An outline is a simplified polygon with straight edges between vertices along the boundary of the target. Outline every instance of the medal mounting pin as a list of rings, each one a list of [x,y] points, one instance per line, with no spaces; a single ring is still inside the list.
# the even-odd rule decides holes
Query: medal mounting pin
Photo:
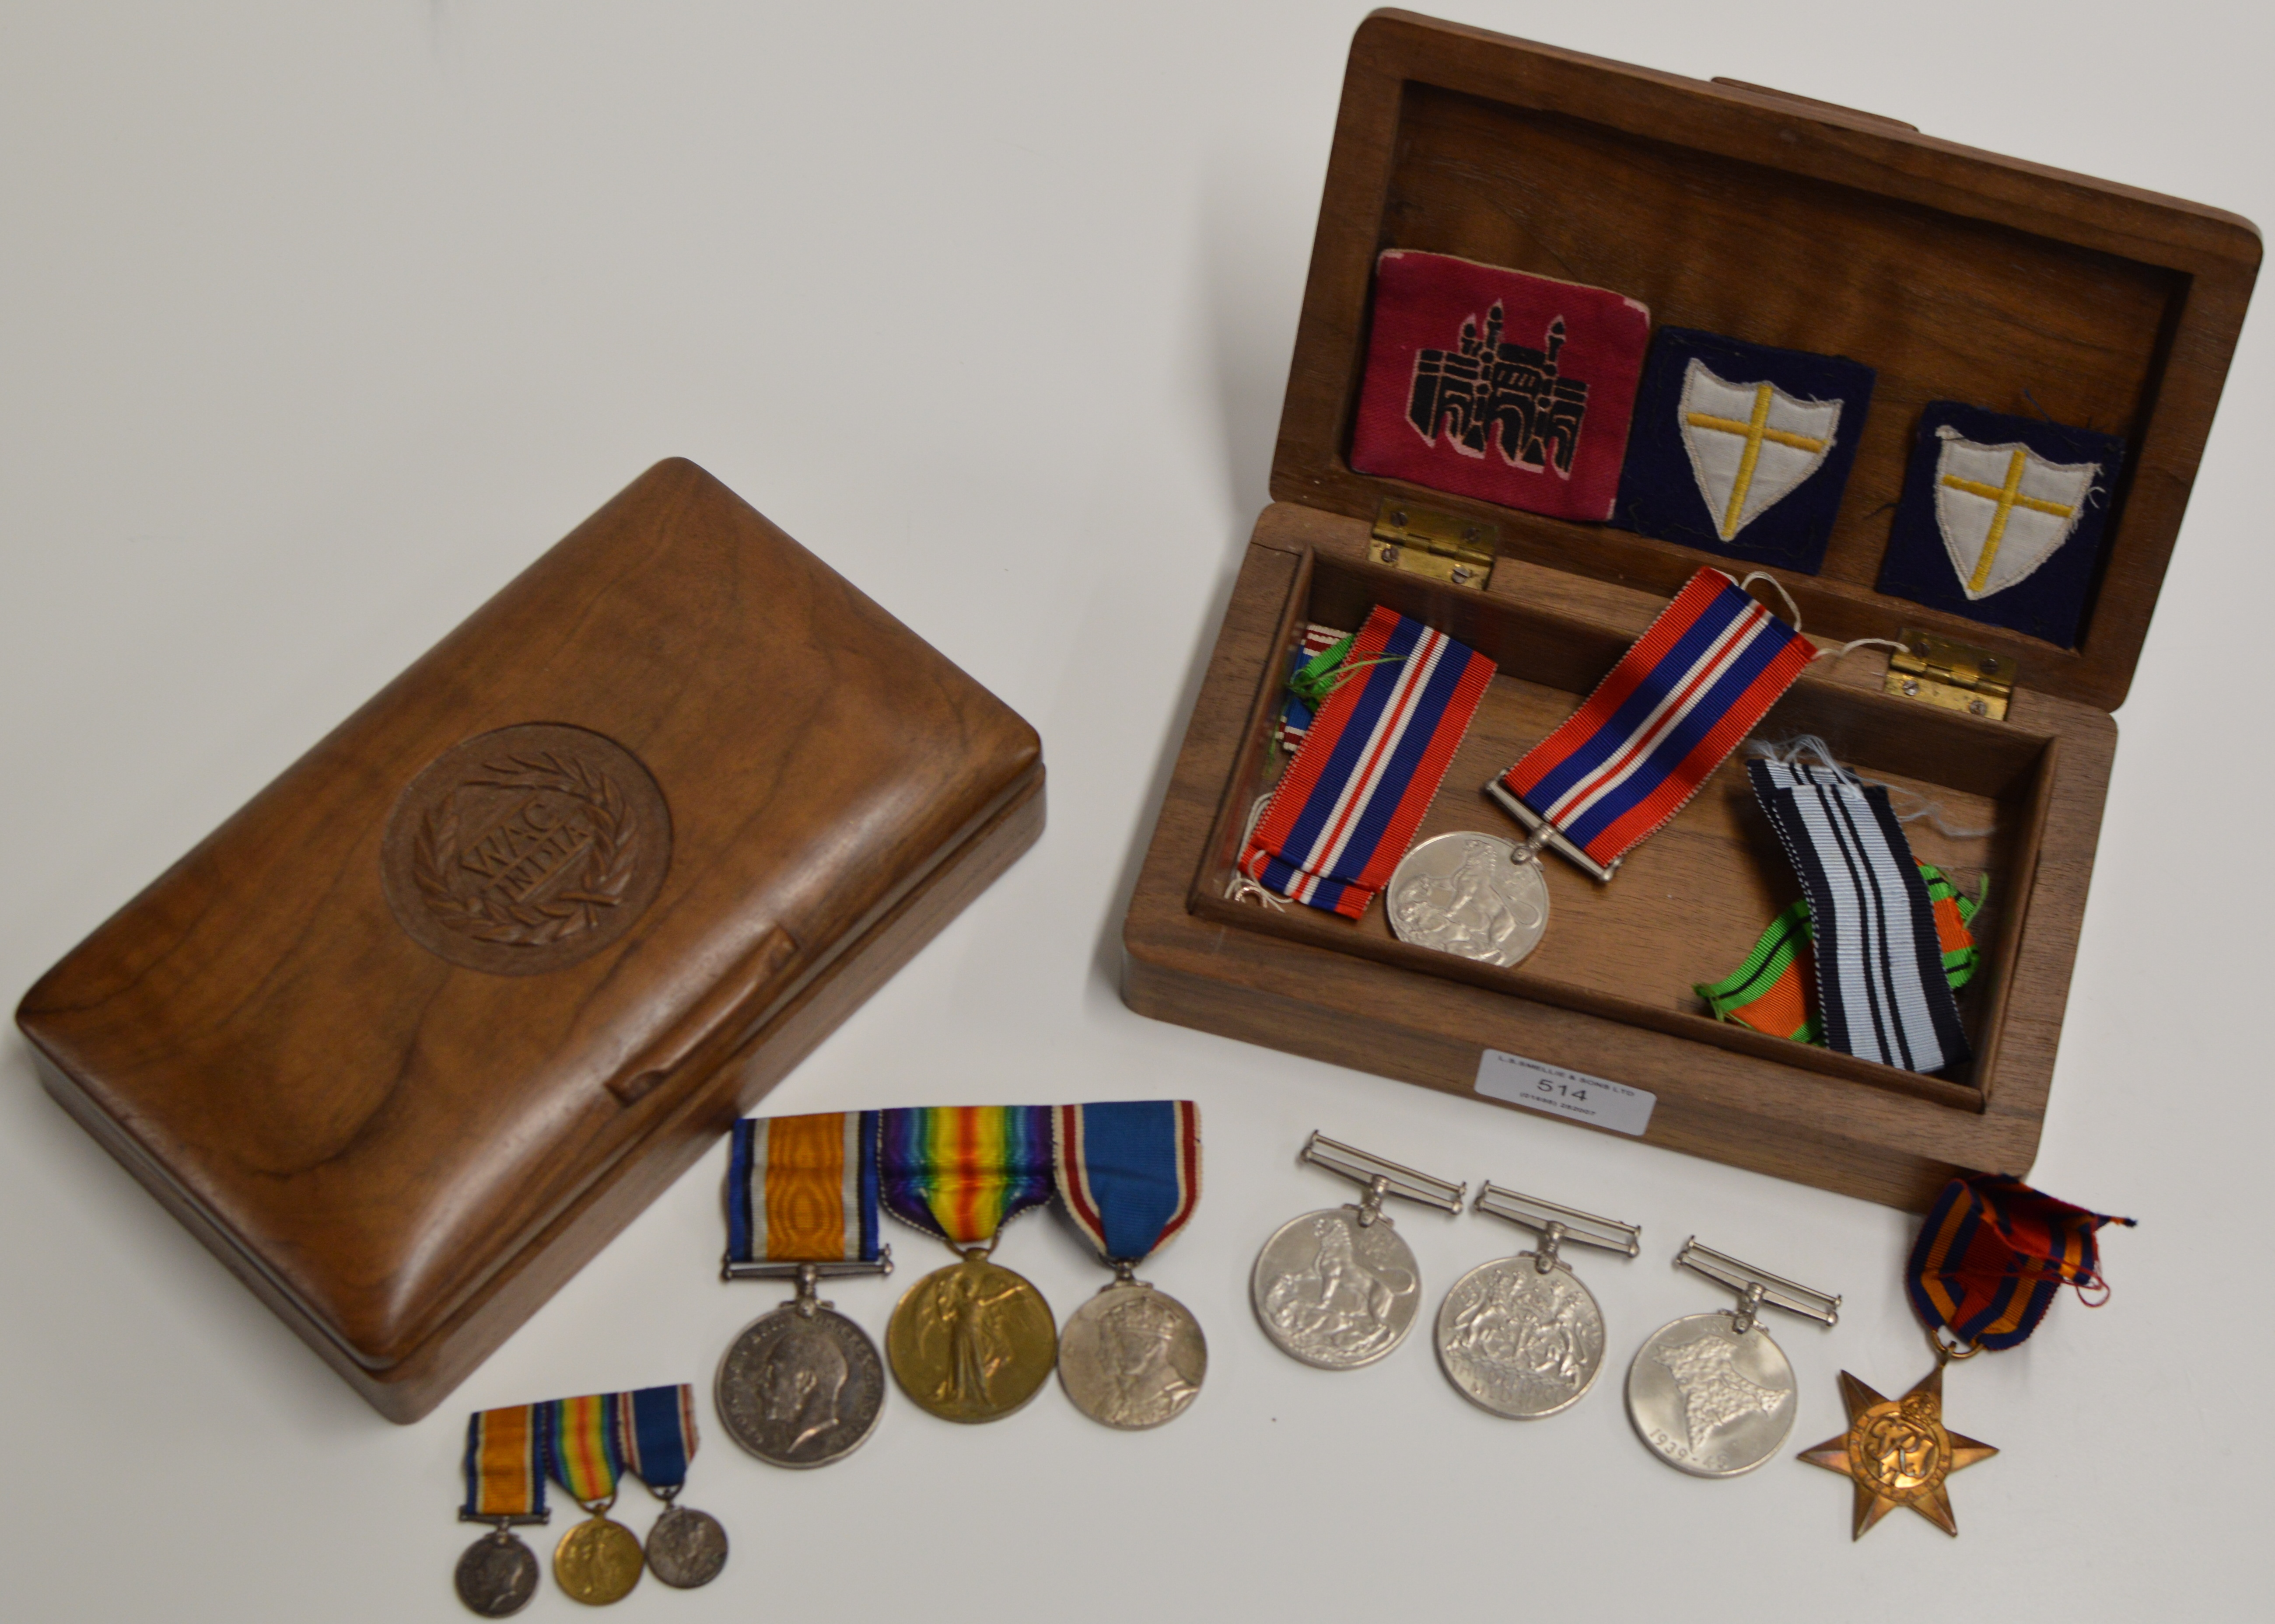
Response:
[[[834,1309],[833,1303],[818,1298],[818,1281],[826,1279],[890,1275],[894,1270],[890,1244],[881,1245],[876,1260],[770,1261],[737,1261],[729,1257],[722,1260],[721,1274],[722,1280],[785,1280],[796,1282],[796,1296],[783,1305],[809,1318],[820,1311]]]
[[[1395,1196],[1453,1214],[1460,1213],[1467,1194],[1467,1184],[1442,1180],[1328,1138],[1314,1130],[1306,1143],[1299,1159],[1335,1173],[1362,1186],[1364,1193],[1355,1206],[1360,1227],[1370,1227],[1383,1218],[1382,1205],[1386,1197]]]
[[[1775,1275],[1699,1243],[1693,1235],[1676,1254],[1675,1264],[1723,1285],[1738,1293],[1739,1303],[1733,1311],[1733,1333],[1742,1335],[1756,1327],[1759,1309],[1765,1305],[1815,1319],[1829,1328],[1837,1323],[1840,1295],[1823,1293]]]
[[[1545,1274],[1562,1264],[1559,1250],[1567,1241],[1621,1253],[1631,1259],[1639,1254],[1640,1227],[1605,1218],[1517,1192],[1488,1182],[1483,1183],[1471,1210],[1500,1218],[1538,1233],[1542,1239],[1535,1256],[1537,1271]]]

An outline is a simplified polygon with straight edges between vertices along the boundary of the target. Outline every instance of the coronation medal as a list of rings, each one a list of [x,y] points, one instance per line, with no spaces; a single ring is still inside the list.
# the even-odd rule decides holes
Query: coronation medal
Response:
[[[1595,1298],[1559,1255],[1562,1243],[1575,1242],[1636,1257],[1639,1250],[1639,1227],[1535,1198],[1486,1182],[1472,1208],[1535,1230],[1543,1237],[1538,1250],[1482,1264],[1458,1280],[1441,1305],[1436,1326],[1440,1363],[1455,1386],[1478,1406],[1505,1418],[1531,1419],[1556,1414],[1577,1402],[1591,1387],[1603,1363],[1606,1337],[1602,1315]]]
[[[459,1520],[492,1524],[492,1532],[468,1548],[457,1564],[455,1583],[459,1598],[472,1612],[487,1618],[505,1617],[519,1611],[536,1591],[539,1575],[538,1560],[525,1543],[509,1530],[515,1525],[543,1525],[550,1520],[545,1501],[544,1436],[536,1415],[539,1406],[522,1405],[478,1412],[470,1418],[464,1467],[468,1493]]]
[[[1662,1327],[1640,1348],[1630,1368],[1626,1393],[1630,1418],[1645,1446],[1667,1463],[1695,1476],[1727,1478],[1755,1469],[1775,1454],[1788,1437],[1796,1409],[1796,1386],[1790,1363],[1757,1318],[1762,1306],[1772,1306],[1833,1326],[1841,1299],[1778,1277],[1697,1243],[1694,1237],[1685,1243],[1674,1261],[1740,1294],[1736,1309],[1686,1316]]]
[[[716,1577],[728,1560],[728,1540],[722,1527],[708,1514],[677,1504],[698,1441],[691,1386],[684,1384],[643,1389],[617,1395],[621,1451],[627,1470],[636,1474],[665,1507],[645,1543],[647,1566],[660,1582],[676,1589],[698,1588]]]
[[[2091,1307],[2106,1301],[2106,1288],[2098,1273],[2096,1232],[2107,1222],[2131,1223],[2055,1200],[2009,1176],[1970,1174],[1950,1181],[1926,1217],[1906,1269],[1907,1295],[1925,1325],[1937,1363],[1931,1371],[1899,1399],[1886,1399],[1844,1370],[1839,1379],[1848,1421],[1844,1432],[1799,1455],[1799,1460],[1848,1476],[1854,1484],[1852,1540],[1900,1507],[1908,1507],[1951,1536],[1959,1532],[1946,1486],[1948,1476],[1999,1453],[1995,1447],[1950,1431],[1942,1419],[1943,1378],[1946,1363],[2018,1345],[2036,1331],[2061,1286],[2073,1286]],[[2091,1287],[2103,1290],[2097,1301],[2082,1295]]]
[[[880,1191],[883,1206],[904,1223],[941,1239],[961,1254],[961,1261],[917,1281],[896,1304],[887,1331],[887,1355],[896,1379],[913,1402],[939,1418],[961,1423],[985,1423],[1009,1415],[1034,1397],[1054,1368],[1057,1349],[1054,1318],[1041,1294],[1025,1279],[990,1260],[1004,1222],[1048,1200],[1054,1189],[1051,1107],[900,1108],[881,1113]]]
[[[1417,1260],[1381,1205],[1391,1195],[1458,1214],[1467,1186],[1438,1179],[1322,1137],[1314,1129],[1299,1158],[1364,1186],[1359,1203],[1307,1213],[1287,1222],[1269,1238],[1259,1253],[1251,1275],[1251,1301],[1264,1331],[1282,1351],[1305,1363],[1326,1370],[1350,1370],[1383,1359],[1404,1340],[1417,1312],[1420,1283]]]
[[[1072,1314],[1059,1334],[1058,1370],[1066,1394],[1085,1415],[1108,1426],[1131,1431],[1158,1426],[1183,1414],[1197,1396],[1206,1372],[1206,1343],[1198,1324],[1181,1303],[1134,1277],[1136,1266],[1173,1238],[1191,1216],[1200,1194],[1200,1152],[1197,1105],[1183,1099],[1062,1106],[1054,1112],[1056,1178],[1065,1210],[1116,1277]]]
[[[619,1601],[637,1585],[644,1566],[644,1554],[636,1535],[605,1514],[615,1504],[623,1468],[619,1408],[623,1394],[603,1394],[553,1401],[537,1407],[548,1463],[556,1479],[588,1514],[588,1520],[571,1529],[557,1545],[554,1557],[554,1575],[563,1591],[580,1603],[600,1606]]]
[[[714,1398],[722,1424],[742,1448],[776,1467],[812,1468],[841,1460],[867,1439],[879,1421],[884,1394],[883,1363],[874,1345],[860,1326],[818,1297],[817,1283],[825,1279],[891,1273],[891,1248],[879,1243],[878,1112],[847,1112],[737,1122],[732,1134],[728,1192],[729,1242],[721,1277],[794,1280],[797,1295],[740,1332],[721,1360]]]

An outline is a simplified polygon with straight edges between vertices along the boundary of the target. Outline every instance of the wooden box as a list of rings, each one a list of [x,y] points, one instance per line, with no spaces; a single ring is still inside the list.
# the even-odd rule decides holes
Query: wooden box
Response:
[[[52,1093],[365,1398],[397,1422],[421,1416],[1039,835],[1045,813],[1039,741],[1014,713],[697,466],[661,463],[545,555],[71,953],[26,993],[18,1016]]]
[[[1653,1092],[1647,1141],[1902,1207],[1922,1207],[1954,1167],[2027,1173],[2038,1140],[2124,699],[2261,258],[2256,230],[2235,215],[1939,142],[1899,123],[1737,83],[1691,81],[1388,11],[1364,22],[1352,46],[1273,470],[1272,492],[1239,573],[1125,924],[1125,999],[1142,1013],[1449,1091],[1474,1092],[1485,1050],[1517,1054]],[[1732,971],[1797,887],[1735,759],[1606,886],[1547,855],[1553,914],[1543,944],[1517,968],[1493,968],[1397,941],[1378,904],[1355,923],[1298,905],[1277,912],[1227,896],[1248,812],[1274,770],[1266,743],[1289,656],[1306,622],[1356,629],[1371,602],[1394,606],[1490,655],[1500,669],[1417,838],[1466,827],[1522,835],[1480,789],[1558,724],[1699,566],[1750,567],[1606,526],[1541,517],[1355,472],[1348,462],[1378,253],[1417,249],[1615,290],[1648,304],[1653,321],[1865,361],[1879,379],[1821,574],[1777,572],[1819,643],[1925,633],[1969,644],[2019,676],[2003,720],[1970,714],[1969,694],[1913,680],[1953,709],[1908,696],[1882,649],[1813,664],[1757,730],[1757,738],[1820,735],[1849,766],[1940,802],[1951,827],[1997,825],[1989,837],[1952,840],[1914,823],[1916,851],[1991,899],[1976,924],[1987,966],[1961,1002],[1975,1058],[1960,1076],[1927,1077],[1713,1021],[1691,988]],[[1920,407],[1943,397],[2121,433],[2128,451],[2082,638],[2074,650],[1918,607],[1873,589]],[[1499,561],[1482,591],[1387,566],[1377,528],[1410,506],[1499,529]]]

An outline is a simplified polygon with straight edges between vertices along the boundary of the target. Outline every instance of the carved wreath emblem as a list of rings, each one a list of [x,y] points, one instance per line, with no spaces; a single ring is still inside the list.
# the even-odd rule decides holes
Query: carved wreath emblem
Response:
[[[543,947],[590,932],[623,903],[641,857],[641,831],[614,778],[571,756],[550,751],[491,760],[440,799],[421,820],[412,853],[412,877],[435,919],[474,941],[515,947]],[[466,791],[489,791],[495,818],[488,828],[462,827]]]

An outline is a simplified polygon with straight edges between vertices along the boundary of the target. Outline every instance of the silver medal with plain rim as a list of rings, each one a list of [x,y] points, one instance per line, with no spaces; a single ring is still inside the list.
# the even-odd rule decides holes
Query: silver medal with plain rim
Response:
[[[1411,1251],[1387,1216],[1363,1226],[1357,1207],[1346,1207],[1313,1212],[1290,1220],[1273,1235],[1259,1253],[1251,1277],[1251,1301],[1266,1334],[1286,1353],[1305,1363],[1326,1370],[1351,1370],[1382,1359],[1404,1340],[1417,1315],[1419,1300],[1418,1266]]]
[[[1393,931],[1402,940],[1502,968],[1516,965],[1536,948],[1545,933],[1549,914],[1549,891],[1538,858],[1517,862],[1515,845],[1502,838],[1478,832],[1462,831],[1435,836],[1415,846],[1398,865],[1385,891],[1386,914]]]
[[[676,1589],[692,1589],[709,1583],[723,1569],[729,1552],[729,1542],[722,1526],[708,1514],[669,1503],[653,1528],[645,1544],[646,1560],[658,1581]]]
[[[460,1558],[453,1576],[458,1598],[472,1612],[487,1618],[506,1617],[519,1611],[534,1595],[540,1577],[538,1560],[525,1544],[501,1528],[470,1546]]]
[[[1530,1252],[1483,1264],[1459,1280],[1440,1306],[1436,1326],[1440,1361],[1448,1378],[1466,1397],[1493,1414],[1515,1420],[1552,1416],[1576,1402],[1591,1388],[1602,1366],[1606,1337],[1600,1310],[1592,1295],[1561,1261],[1544,1273]]]
[[[842,1459],[865,1442],[878,1424],[884,1395],[884,1366],[876,1348],[858,1325],[826,1306],[785,1304],[746,1326],[725,1352],[717,1374],[714,1397],[723,1428],[744,1449],[771,1464],[793,1469],[816,1468]]]
[[[1197,1397],[1206,1372],[1207,1349],[1200,1326],[1181,1303],[1144,1282],[1117,1280],[1106,1287],[1070,1315],[1059,1337],[1057,1370],[1069,1399],[1090,1418],[1122,1430],[1141,1430],[1160,1425],[1183,1413]]]
[[[1781,1451],[1793,1425],[1797,1404],[1795,1374],[1783,1351],[1759,1326],[1738,1333],[1730,1311],[1689,1315],[1663,1326],[1643,1344],[1631,1365],[1627,1386],[1628,1408],[1636,1429],[1646,1446],[1669,1464],[1695,1476],[1732,1477],[1759,1467]]]

